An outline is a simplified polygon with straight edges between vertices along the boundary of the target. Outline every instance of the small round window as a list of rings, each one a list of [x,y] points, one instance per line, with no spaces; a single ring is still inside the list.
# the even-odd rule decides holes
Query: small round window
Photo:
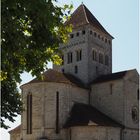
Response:
[[[136,124],[138,121],[138,108],[137,107],[133,107],[132,110],[131,114],[132,112],[132,119]]]

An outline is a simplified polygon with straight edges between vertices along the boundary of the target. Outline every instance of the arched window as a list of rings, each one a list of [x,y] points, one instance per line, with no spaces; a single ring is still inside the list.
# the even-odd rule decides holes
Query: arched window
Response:
[[[72,63],[72,52],[69,52],[67,55],[67,61],[68,65],[70,63]]]
[[[107,39],[105,39],[105,43],[107,43]]]
[[[107,65],[108,67],[109,63],[109,58],[106,54],[105,59],[105,65]]]
[[[94,61],[97,61],[97,53],[94,49],[92,52],[92,57]]]
[[[99,53],[99,63],[103,64],[103,54],[101,53]]]
[[[82,59],[82,50],[77,50],[76,53],[76,59],[77,61],[81,61]]]
[[[75,66],[75,72],[77,75],[78,71],[78,66]]]
[[[27,134],[32,134],[32,94],[30,93],[28,93],[27,98]]]

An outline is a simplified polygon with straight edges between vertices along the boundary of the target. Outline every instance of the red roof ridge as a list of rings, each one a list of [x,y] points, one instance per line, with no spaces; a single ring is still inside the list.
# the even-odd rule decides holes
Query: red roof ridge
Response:
[[[39,79],[36,78],[27,83],[23,84],[21,87],[21,88],[25,85],[31,84],[34,83],[48,82],[61,83],[69,84],[75,86],[82,87],[80,88],[85,88],[85,87],[81,80],[72,75],[68,73],[65,73],[59,72],[53,69],[49,69],[41,75],[45,76],[44,77],[44,78],[43,80]]]

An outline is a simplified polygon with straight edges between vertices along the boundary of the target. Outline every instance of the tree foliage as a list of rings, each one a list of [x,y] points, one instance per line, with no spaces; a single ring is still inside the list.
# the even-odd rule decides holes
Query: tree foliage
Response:
[[[21,82],[20,76],[24,71],[29,72],[34,76],[39,76],[41,72],[47,69],[47,65],[48,61],[52,61],[55,63],[60,64],[61,60],[57,54],[58,50],[59,43],[63,43],[67,41],[67,36],[70,31],[71,33],[71,27],[64,26],[65,19],[69,18],[70,12],[72,8],[72,5],[64,5],[63,7],[57,6],[57,0],[11,0],[13,1],[6,0],[2,0],[2,5],[1,9],[2,15],[2,20],[1,24],[2,26],[1,30],[2,42],[1,40],[2,47],[1,56],[2,54],[1,69],[1,84],[2,92],[1,96],[2,101],[1,120],[1,126],[5,128],[9,128],[4,122],[4,118],[5,118],[13,122],[16,115],[21,113],[21,108],[22,104],[21,100],[20,95],[17,89],[17,83]]]

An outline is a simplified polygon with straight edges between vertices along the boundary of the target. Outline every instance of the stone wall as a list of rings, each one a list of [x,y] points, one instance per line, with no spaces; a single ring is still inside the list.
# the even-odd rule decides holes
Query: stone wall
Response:
[[[134,121],[132,118],[132,108],[137,108],[137,112],[139,115],[139,98],[138,100],[139,96],[138,98],[139,94],[138,96],[139,92],[138,94],[139,84],[139,78],[138,73],[134,70],[127,72],[127,74],[124,79],[124,87],[125,103],[125,110],[124,108],[125,116],[125,126],[129,128],[130,128],[138,129],[139,125],[138,127],[139,124],[137,119],[137,121]],[[138,116],[137,118],[139,118]]]
[[[115,81],[111,81],[102,83],[94,84],[92,85],[91,96],[91,104],[99,110],[113,119],[122,124],[123,124],[124,120],[124,103],[123,86],[123,80],[113,80]]]
[[[95,28],[94,29],[91,25],[88,30],[88,72],[89,82],[90,82],[96,78],[100,75],[112,73],[112,39],[108,36]],[[103,55],[103,64],[99,63],[99,53],[102,53]],[[106,54],[109,58],[109,66],[105,65],[105,56]],[[93,50],[96,51],[97,55],[97,61],[93,60]],[[96,33],[97,34],[95,38],[94,33]],[[105,42],[105,39],[107,39],[107,42]],[[110,40],[110,43],[108,43],[108,40]],[[90,33],[92,30],[92,34]],[[98,36],[99,34],[100,38]]]
[[[10,136],[10,140],[21,140],[21,125],[18,126],[13,129],[9,131]]]
[[[10,140],[21,140],[21,138],[20,133],[11,133],[10,136]]]
[[[22,115],[22,125],[23,123],[22,130],[22,136],[27,140],[32,140],[40,137],[45,134],[45,130],[49,130],[47,135],[50,137],[55,134],[56,124],[56,93],[59,92],[59,128],[61,129],[63,126],[68,116],[72,106],[74,102],[88,103],[88,90],[84,89],[74,86],[68,84],[60,83],[45,83],[41,82],[43,83],[36,83],[25,85],[26,86],[22,87],[23,95],[24,108],[25,110]],[[27,100],[27,94],[30,92],[32,95],[32,107],[33,105],[32,112],[32,126],[33,130],[32,134],[27,134],[27,120],[26,116],[27,116],[26,110],[27,110],[26,106]]]
[[[123,132],[123,140],[139,140],[139,130],[131,129],[125,129]]]
[[[63,68],[65,73],[70,73],[82,80],[84,83],[88,83],[88,48],[87,50],[88,44],[88,31],[87,26],[82,26],[84,27],[78,28],[75,30],[73,30],[72,34],[74,34],[74,37],[69,39],[70,40],[66,43],[68,44],[61,44],[60,46],[60,50],[63,52],[64,56],[64,65],[60,66],[55,66],[54,64],[53,69],[60,71],[62,71]],[[82,49],[82,59],[81,61],[77,61],[76,58],[76,51]],[[68,60],[67,54],[68,52],[72,52],[73,56],[73,58],[72,63],[67,64]],[[75,66],[79,67],[78,68],[78,73],[75,73]],[[76,36],[77,31],[79,34],[79,36]],[[82,31],[85,31],[85,34],[82,34]]]
[[[71,139],[68,140],[120,140],[120,128],[109,127],[97,126],[78,126],[80,127],[76,126],[78,127],[72,127],[71,130]]]
[[[112,71],[112,38],[107,35],[89,25],[86,25],[84,26],[73,30],[72,34],[75,36],[72,38],[70,38],[67,44],[62,44],[60,45],[60,49],[63,53],[64,55],[64,65],[60,66],[58,66],[54,65],[53,69],[60,71],[64,70],[65,73],[70,73],[82,80],[86,84],[90,82],[100,75],[103,74],[111,73]],[[107,66],[104,64],[99,63],[99,60],[96,61],[96,62],[92,60],[93,56],[92,57],[92,52],[93,48],[97,50],[97,55],[98,55],[100,51],[103,55],[104,58],[106,54],[107,55],[109,56],[109,66]],[[82,51],[82,60],[80,61],[76,61],[76,51],[81,49]],[[72,63],[68,64],[67,63],[68,57],[67,59],[67,54],[68,52],[72,52],[73,56],[73,59]],[[78,74],[77,72],[76,74],[74,69],[76,65],[78,68]],[[107,42],[105,42],[105,39],[110,40],[110,44]],[[96,32],[97,36],[97,37],[94,36],[94,32]],[[98,67],[98,74],[96,71],[96,67]],[[82,31],[85,31],[85,34],[82,34]],[[101,38],[99,40],[98,36],[99,34]],[[77,33],[79,33],[79,36],[77,36]],[[103,36],[104,40],[101,39]],[[92,31],[92,35],[91,33]]]
[[[118,122],[124,125],[125,126],[125,130],[123,132],[123,140],[138,140],[138,132],[139,122],[132,119],[132,108],[135,107],[137,108],[137,114],[138,116],[139,108],[139,99],[138,90],[139,86],[138,81],[138,74],[135,69],[131,71],[128,71],[125,76],[125,77],[119,80],[110,81],[101,83],[95,84],[92,85],[91,98],[91,104],[104,113]],[[136,117],[139,118],[139,116]],[[111,89],[112,86],[112,91]]]

